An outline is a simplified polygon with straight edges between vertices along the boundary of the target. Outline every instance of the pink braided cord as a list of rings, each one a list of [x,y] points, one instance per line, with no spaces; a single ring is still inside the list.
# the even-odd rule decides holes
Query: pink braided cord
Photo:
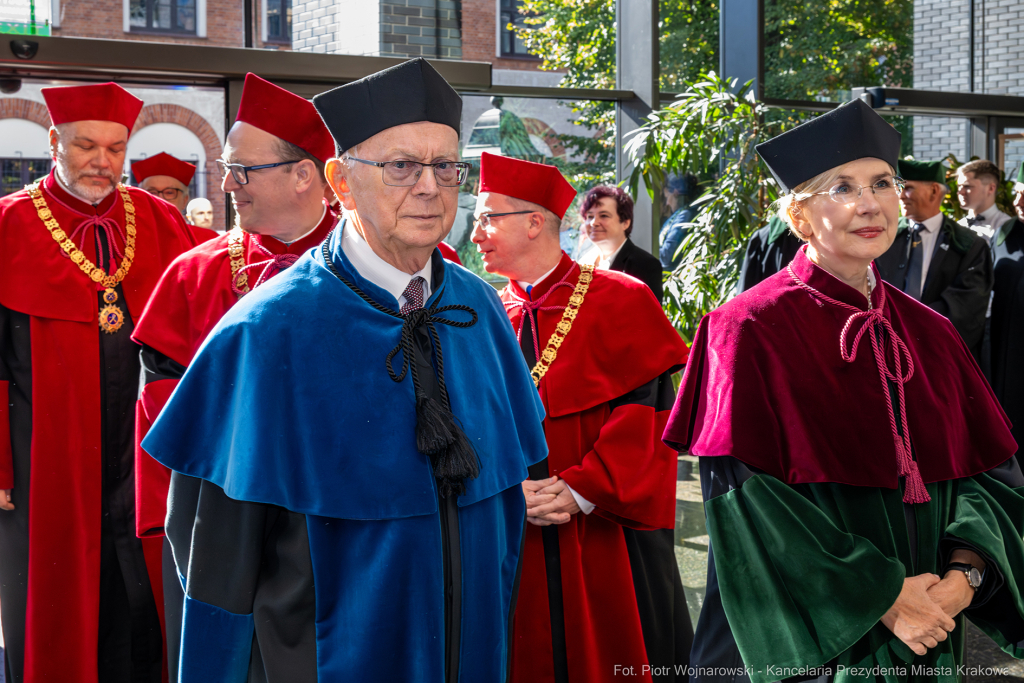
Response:
[[[878,306],[865,310],[828,297],[801,280],[790,265],[786,269],[796,284],[820,300],[852,312],[842,329],[840,336],[840,355],[845,362],[852,363],[856,360],[858,347],[863,336],[868,333],[887,406],[890,424],[896,450],[899,476],[905,477],[904,503],[925,503],[931,500],[920,473],[917,462],[913,459],[905,403],[904,384],[912,378],[914,373],[913,360],[906,346],[883,314],[885,299],[884,285],[877,286],[879,294]],[[900,424],[898,429],[887,380],[896,384],[900,409]],[[888,350],[876,331],[876,325],[882,325],[888,337]],[[861,323],[851,343],[847,343],[850,333],[857,323]],[[889,368],[886,358],[886,350],[890,353],[893,369]],[[907,367],[905,375],[902,369],[904,359]]]
[[[263,267],[256,281],[249,289],[254,289],[271,278],[278,273],[293,265],[298,259],[300,255],[288,253],[275,255],[268,249],[262,245],[256,235],[250,235],[250,243],[255,245],[258,250],[268,257],[267,259],[249,264],[239,269],[232,282],[232,290],[237,296],[244,293],[238,287],[237,282],[242,274],[252,269]]]
[[[533,339],[535,354],[535,358],[540,359],[539,336],[536,317],[536,311],[563,310],[564,306],[553,305],[544,307],[544,303],[558,288],[565,287],[575,289],[575,284],[568,282],[568,278],[576,269],[575,263],[561,279],[550,288],[545,294],[535,301],[523,298],[518,295],[510,283],[506,290],[512,301],[503,302],[507,313],[516,308],[522,308],[522,315],[517,333],[517,338],[520,342],[526,316],[530,317],[533,333]]]

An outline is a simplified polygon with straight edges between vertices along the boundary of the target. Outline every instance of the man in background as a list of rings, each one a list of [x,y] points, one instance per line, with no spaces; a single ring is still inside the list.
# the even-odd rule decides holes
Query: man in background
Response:
[[[996,207],[996,196],[1001,173],[997,166],[988,160],[979,159],[967,163],[957,168],[957,194],[961,206],[968,211],[968,215],[960,221],[960,225],[970,228],[987,239],[991,238],[996,231],[1011,218]]]
[[[197,227],[212,230],[216,230],[213,226],[213,207],[211,202],[205,198],[196,198],[189,201],[186,210],[186,220],[192,225]]]
[[[887,252],[874,261],[883,279],[945,316],[950,320],[976,358],[980,360],[985,321],[993,280],[990,250],[985,240],[970,230],[956,223],[942,213],[941,206],[949,187],[945,183],[945,169],[940,162],[900,160],[898,173],[907,182],[900,196],[900,203],[905,220],[901,220],[895,240]]]

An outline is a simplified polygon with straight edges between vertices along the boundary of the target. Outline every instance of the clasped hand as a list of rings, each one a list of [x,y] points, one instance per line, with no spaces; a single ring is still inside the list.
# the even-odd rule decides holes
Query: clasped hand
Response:
[[[946,639],[955,627],[954,617],[970,605],[975,593],[963,572],[952,569],[942,579],[934,574],[925,574],[906,578],[899,596],[894,604],[881,619],[882,623],[918,655],[923,655]],[[983,569],[984,563],[974,552],[959,550],[953,554],[952,562],[964,562]]]
[[[580,509],[566,483],[555,476],[540,480],[526,480],[522,483],[522,487],[527,507],[527,522],[539,526],[546,526],[554,524],[563,524],[569,521],[572,515],[578,513]]]

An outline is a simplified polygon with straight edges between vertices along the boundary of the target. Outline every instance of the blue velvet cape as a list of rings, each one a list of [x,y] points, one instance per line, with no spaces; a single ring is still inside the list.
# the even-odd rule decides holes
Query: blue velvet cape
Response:
[[[374,309],[327,270],[320,249],[305,253],[295,265],[252,292],[229,311],[203,345],[143,443],[145,450],[170,469],[215,483],[236,500],[274,504],[306,515],[316,592],[318,680],[443,680],[444,626],[443,563],[436,488],[429,459],[415,448],[415,401],[411,376],[396,384],[387,374],[384,357],[398,343],[402,321]],[[492,288],[470,272],[445,260],[434,250],[434,291],[426,305],[466,304],[478,312],[478,323],[466,329],[437,324],[452,410],[480,458],[480,473],[458,500],[463,584],[461,681],[500,681],[505,673],[511,604],[526,512],[520,486],[530,466],[547,456],[541,403],[502,304]],[[188,597],[181,659],[228,680],[245,680],[253,616],[232,614]],[[359,275],[341,250],[341,228],[328,242],[335,268],[377,302],[397,311],[397,299]],[[441,315],[468,321],[468,313],[453,311]]]

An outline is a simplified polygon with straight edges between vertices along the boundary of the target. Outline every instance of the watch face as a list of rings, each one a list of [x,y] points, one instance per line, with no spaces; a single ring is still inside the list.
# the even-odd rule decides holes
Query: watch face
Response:
[[[973,588],[977,588],[981,585],[982,579],[981,572],[976,568],[972,567],[969,573],[969,582]]]

